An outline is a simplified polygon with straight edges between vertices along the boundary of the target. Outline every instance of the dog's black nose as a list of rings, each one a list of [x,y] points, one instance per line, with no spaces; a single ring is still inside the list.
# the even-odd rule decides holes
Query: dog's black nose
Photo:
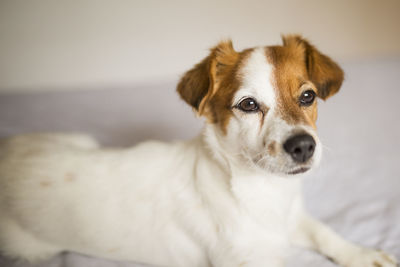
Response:
[[[314,152],[316,144],[315,141],[311,135],[307,134],[300,134],[289,138],[284,144],[283,146],[286,152],[291,156],[293,160],[300,163],[304,163],[311,158]]]

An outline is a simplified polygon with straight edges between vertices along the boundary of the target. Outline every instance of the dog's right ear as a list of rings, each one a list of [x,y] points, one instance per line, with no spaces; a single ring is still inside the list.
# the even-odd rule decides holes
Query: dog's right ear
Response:
[[[177,90],[183,100],[191,106],[196,111],[198,115],[204,115],[207,111],[207,104],[212,97],[217,92],[225,67],[234,65],[238,58],[238,53],[233,48],[231,41],[222,41],[215,47],[210,50],[210,55],[203,60],[183,75],[177,87]]]

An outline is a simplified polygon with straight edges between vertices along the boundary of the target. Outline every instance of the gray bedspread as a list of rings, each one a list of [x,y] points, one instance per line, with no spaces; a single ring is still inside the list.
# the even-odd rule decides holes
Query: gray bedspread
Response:
[[[379,61],[345,64],[346,80],[339,94],[326,102],[320,101],[318,126],[320,138],[324,145],[324,154],[320,167],[305,180],[304,194],[309,211],[348,239],[363,245],[387,250],[400,258],[400,87],[400,60]],[[195,136],[201,128],[202,122],[194,117],[190,109],[179,99],[174,90],[175,86],[173,82],[158,85],[127,88],[102,89],[93,91],[80,90],[64,92],[30,94],[0,94],[0,137],[26,132],[49,131],[62,131],[85,132],[92,134],[105,145],[122,146],[132,145],[146,139],[173,140]],[[122,266],[127,267],[145,266],[132,263],[115,262],[72,253],[66,253],[36,266],[51,267],[89,267],[93,266],[106,267]],[[294,267],[318,266],[327,267],[335,265],[316,253],[299,249],[294,249],[287,265]],[[0,267],[26,267],[32,265],[22,262],[16,262],[0,256]]]

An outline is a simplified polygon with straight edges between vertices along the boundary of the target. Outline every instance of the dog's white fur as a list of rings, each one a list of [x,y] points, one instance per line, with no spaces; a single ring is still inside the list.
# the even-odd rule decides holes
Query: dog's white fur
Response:
[[[292,133],[300,131],[310,133],[318,143],[310,167],[318,163],[321,153],[321,147],[314,129],[305,125],[289,125],[277,115],[277,105],[276,96],[269,80],[272,74],[272,67],[260,49],[254,49],[242,70],[243,84],[234,96],[234,104],[246,96],[253,96],[268,106],[269,110],[261,125],[259,115],[242,113],[236,109],[229,123],[225,136],[215,124],[208,123],[199,137],[190,141],[173,143],[147,142],[128,149],[101,149],[91,137],[78,135],[48,134],[23,135],[3,140],[0,145],[0,251],[12,257],[20,257],[33,261],[45,258],[65,250],[73,251],[106,258],[142,262],[162,266],[203,267],[240,267],[283,266],[288,247],[293,244],[317,250],[343,266],[356,267],[382,266],[391,267],[396,265],[394,258],[382,252],[362,248],[344,240],[322,224],[309,217],[303,208],[301,197],[301,178],[287,177],[284,173],[295,168],[289,156],[282,152],[277,159],[262,154],[263,163],[252,161],[252,154],[261,153],[262,141],[282,144]]]

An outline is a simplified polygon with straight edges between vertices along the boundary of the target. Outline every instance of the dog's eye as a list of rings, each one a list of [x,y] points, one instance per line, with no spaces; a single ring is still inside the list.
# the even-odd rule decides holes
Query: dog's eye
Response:
[[[300,105],[305,106],[309,106],[314,102],[316,95],[316,93],[312,90],[305,90],[301,95],[299,99]]]
[[[239,103],[237,107],[241,110],[245,112],[249,112],[256,111],[259,109],[258,103],[252,98],[247,98],[245,99],[244,99]]]

